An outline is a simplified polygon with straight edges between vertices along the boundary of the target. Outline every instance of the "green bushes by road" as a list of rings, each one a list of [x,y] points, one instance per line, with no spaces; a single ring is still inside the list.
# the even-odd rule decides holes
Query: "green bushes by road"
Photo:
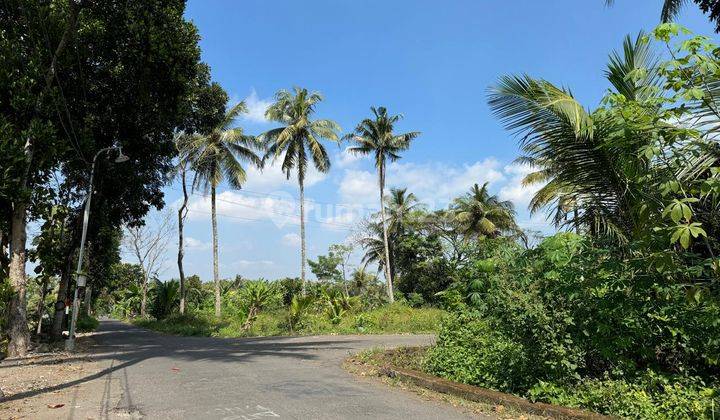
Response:
[[[161,320],[139,318],[132,321],[135,325],[166,333],[190,336],[240,337],[249,336],[305,335],[326,334],[367,334],[390,333],[431,333],[437,331],[439,324],[446,312],[437,308],[413,308],[401,303],[398,303],[368,310],[351,310],[343,314],[339,323],[334,323],[321,304],[314,306],[301,315],[301,320],[292,330],[288,321],[289,308],[281,307],[259,313],[249,329],[245,329],[246,317],[226,317],[218,321],[212,314],[197,312],[185,315],[175,314]]]

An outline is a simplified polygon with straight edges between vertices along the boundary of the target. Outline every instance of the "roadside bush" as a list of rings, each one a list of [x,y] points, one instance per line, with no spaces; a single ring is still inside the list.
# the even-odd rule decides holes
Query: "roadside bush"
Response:
[[[493,330],[489,323],[473,313],[460,313],[446,319],[440,330],[436,345],[428,351],[425,366],[429,372],[452,380],[502,391],[511,391],[526,386],[528,379],[528,366],[530,362],[522,345]]]
[[[514,255],[509,261],[499,255],[468,264],[469,277],[440,294],[453,315],[444,322],[435,348],[428,353],[427,369],[441,376],[460,381],[530,396],[534,399],[588,408],[612,415],[648,418],[667,418],[658,413],[674,413],[675,418],[694,418],[706,408],[709,390],[720,385],[720,303],[717,285],[691,286],[678,280],[693,275],[681,264],[674,265],[656,255],[594,243],[587,238],[571,233],[560,233],[543,241],[537,248]]]
[[[569,407],[584,408],[600,413],[611,414],[628,418],[656,419],[661,420],[716,418],[720,415],[720,395],[717,390],[705,386],[700,378],[684,377],[662,377],[650,371],[633,382],[609,379],[585,379],[571,387],[561,386],[547,382],[540,382],[530,389],[529,394],[530,399],[536,401],[544,401]]]
[[[99,321],[95,318],[86,314],[79,314],[76,325],[76,332],[91,332],[97,329],[99,325]]]
[[[201,313],[189,313],[183,314],[175,313],[161,321],[142,318],[134,319],[132,324],[142,327],[166,333],[187,336],[215,336],[220,328],[221,324],[209,315]]]
[[[425,304],[425,300],[422,294],[416,293],[409,293],[407,296],[407,301],[408,305],[414,308],[417,308],[422,306]]]

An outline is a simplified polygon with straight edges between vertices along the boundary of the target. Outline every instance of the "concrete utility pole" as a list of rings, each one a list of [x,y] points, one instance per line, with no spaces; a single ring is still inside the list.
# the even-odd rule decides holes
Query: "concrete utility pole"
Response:
[[[83,258],[88,226],[93,188],[94,176],[97,159],[102,153],[114,150],[118,150],[119,154],[114,163],[120,163],[125,162],[130,159],[124,154],[119,146],[112,146],[99,150],[94,157],[91,170],[89,190],[84,210],[82,233],[76,272],[76,286],[74,291],[73,306],[68,340],[64,343],[66,351],[73,351],[75,346],[75,333],[77,320],[79,309],[79,288],[86,286],[87,276],[82,272]]]

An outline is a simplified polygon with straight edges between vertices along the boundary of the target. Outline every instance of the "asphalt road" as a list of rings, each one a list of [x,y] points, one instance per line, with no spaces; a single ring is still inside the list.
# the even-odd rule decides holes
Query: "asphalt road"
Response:
[[[428,344],[433,338],[427,335],[323,336],[280,338],[225,339],[201,337],[179,337],[160,334],[115,321],[103,321],[97,336],[98,344],[95,357],[107,359],[107,366],[93,381],[92,392],[80,393],[77,413],[97,412],[99,417],[191,418],[196,419],[235,419],[239,420],[269,418],[304,419],[442,419],[475,418],[469,414],[442,402],[428,401],[415,394],[374,381],[355,377],[342,369],[341,363],[350,354],[375,346],[390,347]]]

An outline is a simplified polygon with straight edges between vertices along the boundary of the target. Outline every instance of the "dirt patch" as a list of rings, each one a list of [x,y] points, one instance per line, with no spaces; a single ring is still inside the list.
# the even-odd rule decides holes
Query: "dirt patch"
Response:
[[[3,360],[0,364],[0,388],[4,394],[0,399],[0,419],[24,419],[93,418],[107,417],[96,408],[85,401],[101,401],[106,398],[105,413],[111,412],[113,406],[112,399],[118,400],[120,395],[103,395],[106,388],[102,385],[106,379],[95,376],[103,372],[111,361],[97,357],[89,351],[94,342],[91,334],[86,334],[77,341],[77,352],[71,354],[55,349],[44,347],[45,353],[33,353],[24,358]]]

